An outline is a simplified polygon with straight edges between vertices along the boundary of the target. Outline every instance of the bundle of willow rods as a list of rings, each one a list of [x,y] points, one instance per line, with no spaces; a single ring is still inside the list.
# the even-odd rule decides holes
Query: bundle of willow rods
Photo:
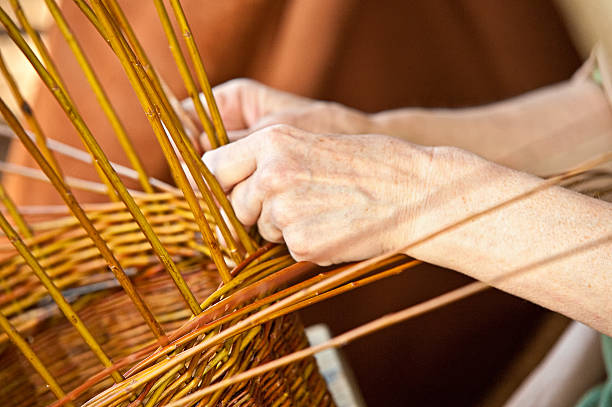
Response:
[[[160,185],[164,184],[147,176],[124,128],[55,0],[45,2],[73,51],[112,125],[120,142],[141,185],[142,193],[129,192],[97,143],[94,132],[86,126],[66,89],[48,52],[16,0],[10,3],[21,27],[1,8],[0,21],[74,124],[112,202],[86,211],[75,199],[69,187],[97,184],[65,178],[34,113],[28,110],[17,83],[2,59],[0,67],[32,133],[26,132],[22,123],[1,99],[0,112],[15,136],[33,156],[41,171],[61,195],[72,216],[39,223],[29,223],[2,188],[0,198],[12,221],[0,215],[0,225],[9,242],[2,245],[0,311],[0,325],[5,332],[0,339],[3,386],[0,390],[0,400],[7,405],[46,405],[52,395],[61,399],[69,389],[79,393],[64,404],[82,403],[113,383],[125,383],[130,362],[119,368],[114,361],[133,358],[131,365],[155,350],[175,346],[169,355],[188,349],[239,321],[250,313],[219,320],[296,278],[292,273],[276,277],[281,271],[294,263],[283,246],[258,248],[259,238],[250,236],[236,218],[219,185],[201,161],[185,130],[174,103],[147,58],[116,1],[76,2],[121,61],[145,111],[158,113],[147,115],[179,189]],[[307,346],[303,328],[295,316],[283,316],[263,322],[196,355],[178,367],[129,390],[115,392],[119,399],[110,405],[125,405],[136,402],[148,405],[165,405],[202,387],[249,368]],[[292,405],[333,404],[312,357],[253,380],[205,397],[208,405]],[[180,50],[175,56],[187,88],[195,98],[201,124],[215,147],[228,142],[195,42],[186,35],[188,46],[212,119],[206,113]],[[195,328],[193,320],[246,288],[253,287],[268,277],[274,277],[214,315],[216,322],[207,332],[185,339]],[[160,0],[156,5],[170,43],[177,41],[164,5]],[[188,24],[179,2],[171,3],[180,28],[188,33]],[[40,60],[20,33],[25,32],[36,45]],[[105,368],[110,371],[98,380],[91,377]],[[191,187],[182,164],[186,167],[197,188]],[[22,351],[22,357],[13,352],[9,339]],[[221,246],[217,238],[217,229],[224,240]],[[22,173],[32,174],[31,169],[21,169]],[[18,171],[8,164],[3,169]],[[262,307],[252,307],[251,314]],[[229,222],[220,215],[223,210]]]
[[[31,154],[41,169],[29,169],[1,162],[0,170],[37,178],[45,177],[63,198],[69,215],[43,222],[29,222],[27,208],[18,208],[1,187],[0,227],[9,241],[0,244],[0,327],[4,332],[0,337],[0,401],[3,405],[170,406],[291,406],[334,405],[312,356],[316,351],[344,344],[359,337],[485,289],[486,285],[478,282],[354,329],[324,344],[309,349],[295,310],[403,271],[420,264],[402,255],[387,254],[358,263],[321,269],[310,263],[295,263],[283,245],[266,244],[240,224],[220,186],[201,160],[186,131],[198,128],[183,113],[158,76],[137,39],[116,0],[73,0],[119,59],[139,99],[175,180],[176,188],[148,176],[126,132],[55,0],[45,0],[52,17],[68,42],[115,131],[132,168],[111,164],[97,142],[94,133],[81,118],[45,47],[16,0],[9,1],[20,26],[0,7],[0,22],[71,120],[91,158],[83,158],[84,153],[47,139],[1,57],[0,68],[20,107],[21,121],[0,98],[0,112],[13,134]],[[169,0],[197,77],[193,78],[162,0],[153,0],[184,83],[194,103],[198,119],[214,149],[228,141],[193,35],[178,0]],[[56,152],[95,163],[101,183],[64,177]],[[490,210],[497,209],[612,159],[610,152]],[[112,203],[82,206],[74,198],[71,187],[107,193]],[[117,174],[139,180],[142,191],[127,190]],[[35,43],[40,59],[23,38],[22,31]],[[199,89],[205,94],[207,110],[198,96]],[[58,212],[50,206],[41,213]]]

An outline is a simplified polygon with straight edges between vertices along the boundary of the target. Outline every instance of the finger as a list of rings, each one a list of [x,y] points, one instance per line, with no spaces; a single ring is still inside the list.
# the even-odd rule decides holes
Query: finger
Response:
[[[270,201],[263,201],[262,206],[261,213],[257,222],[258,230],[261,236],[266,240],[271,242],[280,243],[283,241],[282,232],[278,227],[272,211]]]
[[[312,100],[274,89],[249,79],[236,79],[215,87],[214,92],[222,117],[226,123],[228,130],[235,130],[249,128],[253,126],[265,116],[287,109],[303,108],[313,103]]]
[[[251,176],[244,181],[236,185],[232,191],[230,199],[236,215],[239,221],[246,226],[251,226],[256,223],[260,215],[262,208],[262,203],[263,197],[261,189],[256,187],[256,176]]]
[[[247,137],[237,141],[207,152],[203,155],[202,159],[211,172],[213,173],[224,190],[228,191],[238,183],[242,181],[252,174],[256,169],[256,150],[258,146],[253,142],[251,137]]]

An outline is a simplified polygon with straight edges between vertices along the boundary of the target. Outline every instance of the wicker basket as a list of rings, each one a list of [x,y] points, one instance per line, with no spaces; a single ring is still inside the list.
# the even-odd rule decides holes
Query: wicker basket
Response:
[[[36,234],[28,242],[55,281],[103,349],[114,360],[119,360],[156,341],[129,298],[120,288],[90,241],[74,218],[67,217],[35,225]],[[2,291],[0,302],[3,312],[26,338],[34,351],[63,388],[69,390],[82,384],[101,369],[100,363],[68,321],[49,298],[44,288],[19,256],[3,246],[5,259],[0,263]],[[308,345],[302,327],[296,315],[288,315],[271,321],[200,357],[186,365],[183,372],[177,372],[159,388],[167,389],[159,394],[159,406],[171,400],[183,389],[196,390],[212,381],[301,349]],[[88,212],[122,264],[128,266],[135,285],[167,332],[177,329],[191,316],[173,282],[160,265],[127,212],[118,204],[107,204]],[[160,194],[137,200],[176,260],[188,284],[198,299],[210,296],[220,284],[220,278],[208,256],[184,201],[170,194]],[[260,406],[291,406],[332,405],[331,399],[312,357],[212,395],[213,405]],[[0,381],[0,404],[23,406],[48,405],[55,397],[23,356],[17,352],[3,334],[0,338]],[[112,385],[112,380],[107,379],[90,387],[75,401],[79,404]],[[172,208],[159,214],[159,207]]]

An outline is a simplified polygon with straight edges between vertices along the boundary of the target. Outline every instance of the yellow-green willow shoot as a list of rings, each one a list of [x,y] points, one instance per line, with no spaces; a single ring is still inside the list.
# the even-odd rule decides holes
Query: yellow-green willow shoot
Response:
[[[172,124],[176,119],[172,117],[172,109],[168,110],[165,102],[149,80],[148,75],[143,72],[135,54],[131,50],[116,28],[112,27],[112,22],[109,18],[107,23],[102,21],[109,26],[104,28],[106,32],[111,34],[108,39],[115,44],[113,48],[117,54],[121,54],[120,58],[145,111],[158,111],[165,124]],[[172,126],[166,125],[178,149],[182,155],[209,209],[225,240],[233,260],[238,264],[242,259],[231,234],[206,186],[200,176],[197,167],[197,162],[201,162],[187,136],[180,127],[175,129],[179,134],[172,130]],[[205,240],[211,249],[212,256],[224,281],[228,282],[231,277],[218,248],[218,244],[213,233],[208,233],[209,227],[205,221],[200,221],[198,214],[201,210],[195,199],[191,197],[190,185],[186,180],[179,164],[175,161],[173,152],[169,151],[170,147],[166,147],[166,133],[161,134],[160,128],[153,115],[147,115],[153,127],[179,186],[186,192],[186,198],[193,208],[194,215]],[[102,16],[99,21],[106,19]],[[125,63],[126,59],[132,63]]]
[[[106,35],[103,30],[99,23],[97,18],[93,11],[89,5],[85,0],[73,0],[76,5],[78,6],[81,11],[87,18],[98,32],[102,38],[106,39]]]
[[[3,204],[13,220],[19,231],[22,235],[28,238],[32,237],[32,233],[30,228],[25,220],[14,203],[9,197],[1,183],[0,184],[0,201]]]
[[[222,146],[229,143],[225,128],[222,121],[219,110],[213,95],[211,87],[202,60],[201,56],[192,34],[187,20],[179,0],[170,0],[170,2],[182,33],[192,60],[200,86],[205,97],[211,114],[217,137]]]
[[[113,363],[105,353],[84,324],[58,289],[17,233],[11,226],[2,213],[0,211],[0,227],[30,268],[43,285],[62,312],[79,333],[87,345],[105,367],[112,366]],[[121,382],[124,378],[115,370],[111,376],[117,382]]]
[[[138,174],[139,180],[144,191],[151,193],[154,191],[150,184],[148,178],[141,161],[124,127],[101,84],[77,40],[74,36],[68,24],[60,10],[55,0],[44,0],[57,25],[69,46],[74,54],[77,61],[84,73],[98,101],[109,121],[131,165]]]
[[[0,54],[0,70],[8,84],[12,94],[22,114],[35,136],[36,142],[44,155],[61,177],[61,170],[53,154],[48,147],[46,138],[38,121],[28,102],[24,99],[14,78],[6,65],[1,53]]]
[[[139,63],[133,62],[137,68],[143,68],[151,82],[149,86],[154,89],[154,97],[160,107],[163,119],[168,128],[168,121],[175,127],[187,148],[187,152],[192,158],[190,164],[183,151],[180,151],[189,167],[190,171],[211,212],[232,255],[234,261],[239,262],[233,236],[223,220],[219,211],[196,172],[202,173],[215,198],[225,213],[247,253],[253,253],[256,249],[244,226],[238,220],[225,194],[214,177],[205,167],[198,156],[181,123],[166,95],[161,81],[153,68],[143,48],[138,40],[116,0],[105,0],[104,2],[107,6],[120,27],[124,32],[129,43],[133,48],[134,57]],[[98,31],[103,32],[104,28],[99,26]],[[96,21],[91,23],[99,24],[99,20]],[[81,4],[83,0],[75,0]],[[84,4],[81,9],[87,9]],[[197,167],[195,172],[193,164]],[[143,79],[144,83],[148,82]]]
[[[189,96],[194,104],[196,112],[207,135],[212,148],[217,148],[219,143],[215,135],[215,132],[200,99],[198,90],[189,70],[189,68],[182,52],[165,7],[162,0],[154,0],[155,6],[158,12],[161,23],[168,40],[169,46]]]
[[[162,126],[159,114],[163,114],[165,109],[161,106],[152,102],[149,98],[156,95],[155,90],[147,89],[148,77],[144,73],[140,75],[135,67],[138,63],[118,29],[113,24],[109,15],[103,4],[98,1],[93,1],[92,5],[112,47],[123,66],[151,125],[157,137],[176,182],[183,192],[203,236],[211,251],[212,257],[223,279],[229,281],[231,277],[228,270],[215,237],[207,221],[196,197],[186,177]],[[194,313],[198,313],[202,310],[196,302],[190,304]],[[183,146],[181,138],[174,139],[180,150]]]
[[[134,53],[138,63],[134,62],[136,67],[144,69],[151,82],[150,86],[154,89],[160,106],[164,106],[161,113],[170,116],[168,120],[162,118],[166,122],[170,122],[178,131],[180,136],[184,138],[189,154],[200,172],[204,177],[212,193],[225,213],[236,233],[240,242],[249,254],[255,252],[256,248],[251,238],[244,227],[237,218],[231,204],[217,181],[200,159],[186,134],[184,129],[178,117],[174,111],[165,93],[160,79],[153,68],[143,48],[134,33],[124,14],[116,0],[105,0],[104,2],[107,6],[120,27],[125,33]],[[207,198],[207,204],[220,229],[223,236],[228,245],[231,246],[233,239],[221,218],[216,207],[212,208]],[[104,29],[86,3],[82,0],[74,0],[96,27],[100,33],[104,33]],[[192,174],[203,196],[207,195],[200,184],[196,175]],[[101,35],[108,41],[106,34]]]
[[[53,61],[48,50],[37,31],[33,28],[23,10],[18,0],[10,0],[10,4],[19,22],[24,30],[32,40],[42,59],[45,67],[57,83],[58,86],[62,88],[62,90],[66,91],[65,85],[54,62]]]
[[[62,179],[58,176],[32,141],[27,135],[15,116],[0,97],[0,112],[28,152],[29,152],[58,192],[68,207],[77,219],[109,266],[114,275],[134,304],[151,330],[157,338],[164,338],[165,334],[163,330],[148,307],[138,293],[127,275],[104,240],[99,234],[86,214],[74,197],[71,190],[66,186]]]
[[[10,0],[10,2],[15,14],[23,28],[33,41],[44,63],[44,67],[48,73],[54,80],[56,85],[66,96],[70,104],[73,105],[73,103],[70,99],[65,84],[62,79],[57,68],[52,59],[48,50],[44,44],[38,33],[32,26],[20,5],[18,0]],[[118,200],[110,182],[106,177],[101,169],[94,160],[94,166],[100,178],[108,187],[108,194],[110,199],[114,201]],[[16,44],[17,42],[13,36],[10,36]],[[23,42],[23,39],[20,35],[19,37]],[[7,31],[10,31],[7,26]]]
[[[127,38],[127,42],[129,43],[136,58],[151,82],[152,87],[160,98],[162,104],[169,113],[172,119],[172,125],[181,131],[184,132],[181,122],[175,114],[168,99],[165,94],[164,89],[160,78],[153,67],[144,49],[137,38],[123,11],[116,0],[106,0],[104,3],[115,22],[124,33]],[[106,35],[102,36],[108,41]],[[97,20],[95,24],[100,24]],[[75,0],[81,2],[84,0]],[[101,27],[99,31],[103,28]]]
[[[128,209],[152,246],[153,250],[173,279],[182,296],[192,311],[196,313],[200,311],[199,305],[193,294],[187,285],[176,265],[136,203],[123,184],[89,129],[76,109],[67,96],[58,86],[52,76],[48,73],[20,34],[14,23],[2,8],[0,8],[0,21],[5,27],[9,35],[24,54],[30,61],[42,80],[56,98],[60,105],[71,120],[83,142],[94,158],[94,162],[98,164],[108,180]]]
[[[65,393],[55,379],[25,340],[18,332],[4,315],[0,311],[0,328],[6,333],[9,338],[17,347],[28,361],[41,377],[48,386],[52,393],[59,399],[64,397]],[[73,404],[67,401],[66,405],[73,406]]]

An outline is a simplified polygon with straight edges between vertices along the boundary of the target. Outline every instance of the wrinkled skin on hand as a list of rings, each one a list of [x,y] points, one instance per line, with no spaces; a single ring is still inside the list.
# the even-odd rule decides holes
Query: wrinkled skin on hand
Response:
[[[276,124],[287,124],[313,133],[334,134],[361,134],[374,132],[374,122],[369,115],[354,109],[349,108],[337,103],[318,101],[276,90],[249,79],[235,79],[214,88],[214,94],[223,120],[227,130],[230,141],[235,141],[257,130]],[[195,111],[191,98],[183,101],[183,107],[195,117]],[[200,141],[205,150],[209,150],[210,146],[206,134],[201,134]]]
[[[285,241],[295,260],[307,260],[322,265],[365,259],[391,250],[401,249],[409,241],[415,219],[428,198],[428,180],[432,167],[433,149],[419,146],[387,136],[375,135],[319,135],[284,125],[275,125],[258,131],[238,141],[206,153],[203,159],[225,189],[231,192],[231,200],[239,220],[247,225],[257,224],[260,233],[267,240],[275,242]]]

